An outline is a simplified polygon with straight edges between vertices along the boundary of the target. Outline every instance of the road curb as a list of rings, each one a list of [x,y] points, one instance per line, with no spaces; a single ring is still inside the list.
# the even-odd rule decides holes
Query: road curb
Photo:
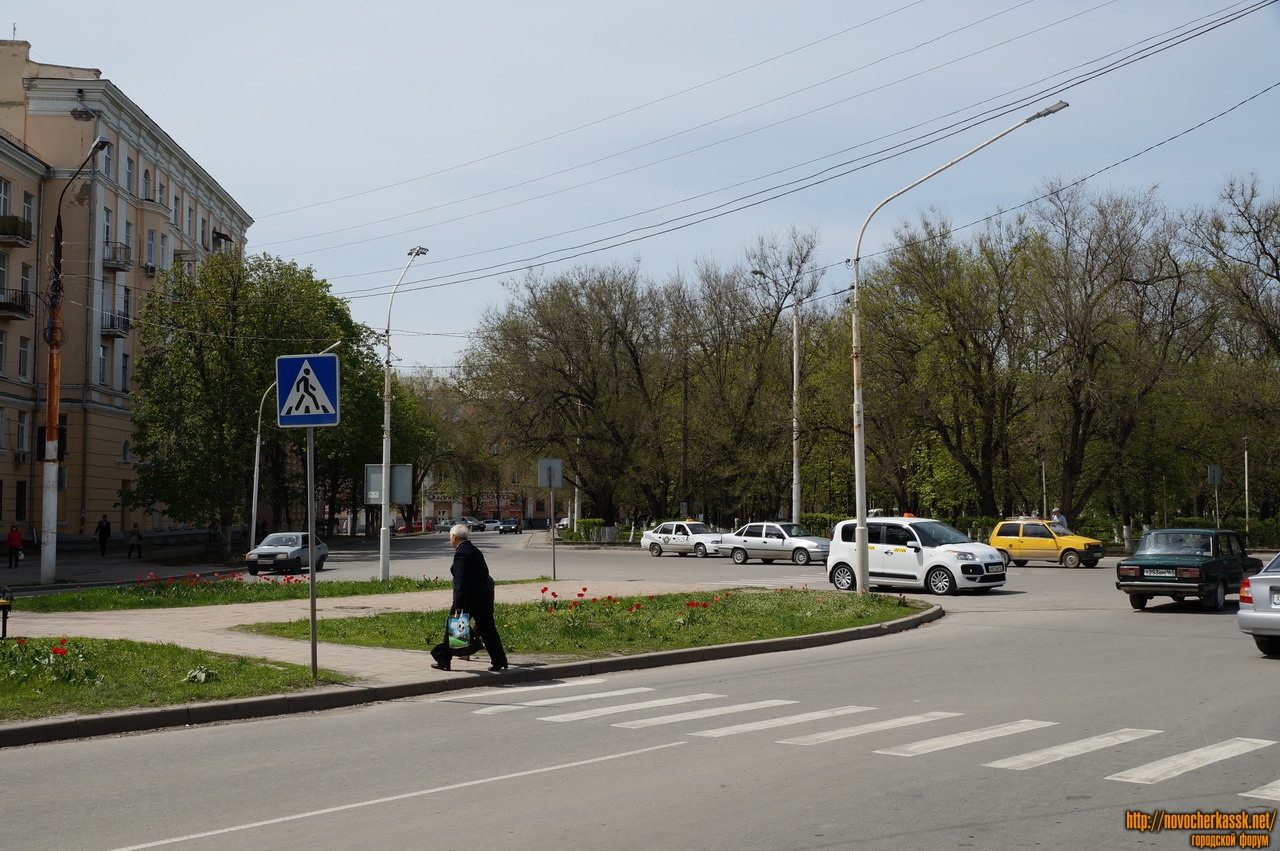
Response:
[[[843,630],[652,653],[508,669],[501,672],[457,672],[446,678],[376,685],[328,686],[297,693],[50,719],[0,725],[0,748],[219,722],[235,721],[326,710],[474,688],[572,678],[812,648],[900,633],[943,618],[945,610],[936,603],[925,610],[892,621]]]

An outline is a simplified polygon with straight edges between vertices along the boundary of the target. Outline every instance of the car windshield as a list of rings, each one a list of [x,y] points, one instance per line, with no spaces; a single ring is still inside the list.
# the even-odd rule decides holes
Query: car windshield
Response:
[[[261,542],[260,546],[273,547],[288,547],[297,546],[300,538],[296,535],[278,533],[270,535]]]
[[[916,531],[924,545],[933,547],[950,544],[972,543],[971,539],[950,525],[936,521],[927,521],[919,523],[914,523],[910,526]]]
[[[1266,573],[1280,573],[1280,554],[1276,554],[1261,572]]]
[[[788,537],[806,537],[810,535],[801,525],[794,523],[779,523],[778,525]]]
[[[1075,535],[1072,531],[1068,529],[1064,523],[1058,522],[1053,522],[1047,523],[1055,535],[1060,536],[1066,536]]]
[[[1209,555],[1211,551],[1211,536],[1206,533],[1197,533],[1193,531],[1162,531],[1147,533],[1141,538],[1135,553],[1139,555]]]
[[[709,534],[713,533],[710,527],[703,523],[691,523],[693,522],[684,524],[687,526],[690,535]]]

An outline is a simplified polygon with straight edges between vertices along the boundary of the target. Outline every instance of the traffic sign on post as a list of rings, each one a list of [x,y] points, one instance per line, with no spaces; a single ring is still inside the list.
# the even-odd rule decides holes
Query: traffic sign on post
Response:
[[[282,428],[338,425],[339,420],[340,381],[337,354],[308,354],[281,356],[276,359],[278,424]]]

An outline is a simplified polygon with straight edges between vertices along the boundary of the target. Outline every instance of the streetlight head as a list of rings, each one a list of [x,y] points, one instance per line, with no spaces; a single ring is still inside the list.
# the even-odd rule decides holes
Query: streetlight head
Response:
[[[424,247],[418,246],[413,248],[408,252],[410,256],[414,257],[424,255],[428,253],[430,250]]]
[[[1035,114],[1026,120],[1030,121],[1049,116],[1062,110],[1070,106],[1066,101],[1058,101],[1057,103]]]
[[[110,143],[106,137],[102,136],[95,137],[90,154],[95,154],[107,147]]]

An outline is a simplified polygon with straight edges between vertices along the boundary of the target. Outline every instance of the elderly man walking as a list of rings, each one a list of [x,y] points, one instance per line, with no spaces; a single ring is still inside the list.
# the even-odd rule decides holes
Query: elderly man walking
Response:
[[[457,524],[449,530],[450,545],[455,551],[450,570],[453,578],[453,596],[451,614],[467,614],[474,620],[475,630],[483,642],[491,661],[490,671],[499,671],[508,668],[507,658],[494,622],[494,594],[493,583],[483,554],[469,539],[470,530],[466,524]],[[432,667],[450,671],[452,653],[447,640],[432,649],[431,653],[436,662]]]

